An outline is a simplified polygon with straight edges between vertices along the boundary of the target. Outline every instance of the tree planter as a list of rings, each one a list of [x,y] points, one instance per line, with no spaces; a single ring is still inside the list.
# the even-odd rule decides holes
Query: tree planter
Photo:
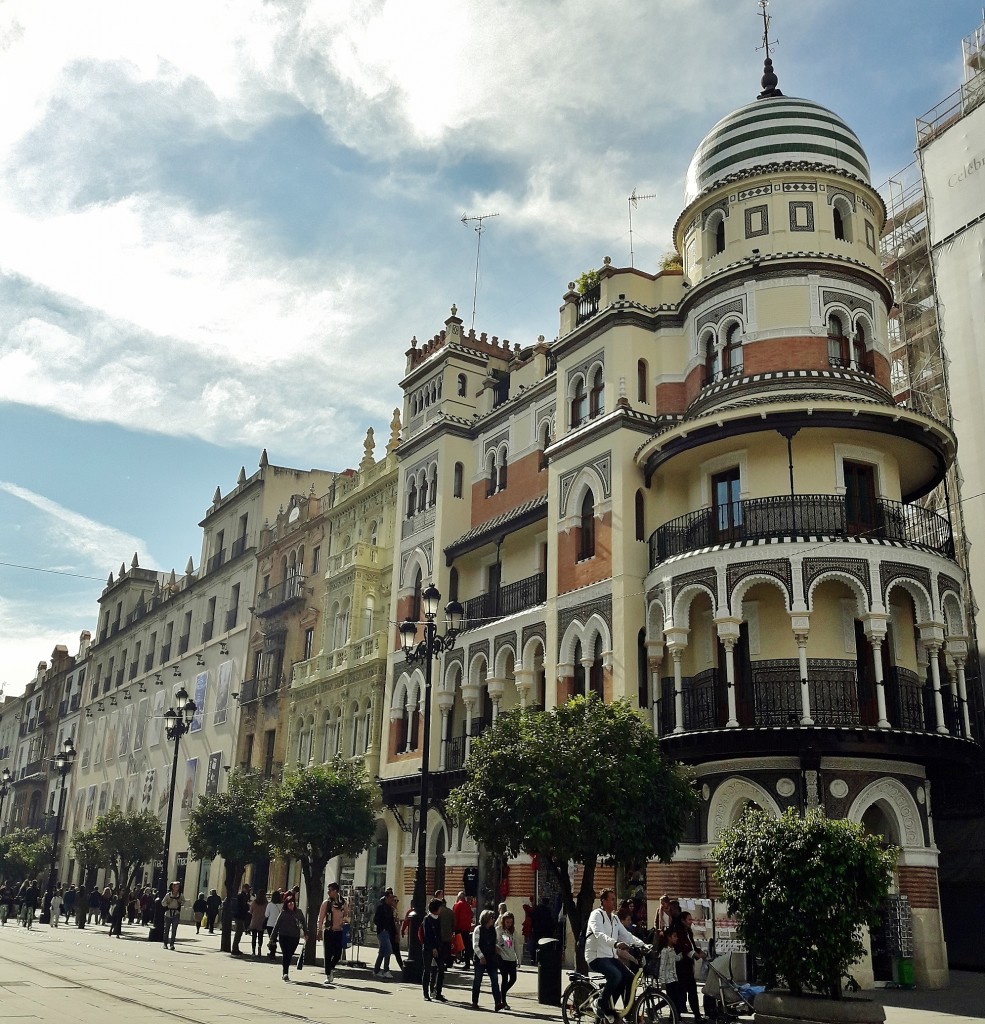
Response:
[[[872,1000],[855,996],[845,997],[840,1000],[827,999],[819,996],[795,996],[785,992],[769,992],[759,994],[755,1001],[755,1024],[883,1024],[886,1018],[884,1006]]]

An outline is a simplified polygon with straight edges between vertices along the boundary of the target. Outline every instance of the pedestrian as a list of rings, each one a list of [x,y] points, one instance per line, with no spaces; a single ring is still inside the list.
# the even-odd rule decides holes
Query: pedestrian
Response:
[[[147,926],[150,922],[153,913],[154,905],[154,899],[151,887],[145,886],[140,896],[140,918],[142,926]]]
[[[40,896],[39,888],[36,881],[32,881],[22,895],[22,916],[24,924],[31,931]]]
[[[88,894],[81,882],[77,894],[75,908],[75,921],[77,928],[84,929],[87,921],[88,911]]]
[[[535,901],[532,895],[523,904],[524,918],[522,926],[523,943],[525,952],[528,962],[532,964],[535,960],[533,947],[532,934],[532,928],[533,912]]]
[[[669,928],[659,934],[658,942],[659,954],[659,962],[658,983],[665,991],[668,998],[677,1009],[678,1017],[684,1012],[683,992],[677,974],[677,965],[681,959],[681,954],[677,951],[678,933],[674,930]]]
[[[122,926],[124,914],[129,903],[129,892],[122,889],[111,911],[111,915],[109,935],[122,938]]]
[[[111,886],[107,885],[100,895],[99,902],[99,923],[107,925],[109,921],[113,896],[113,891]]]
[[[249,883],[244,883],[237,895],[234,910],[234,933],[231,951],[231,956],[241,956],[240,941],[243,934],[248,928],[251,916],[250,903],[251,889]]]
[[[181,882],[174,881],[170,884],[167,894],[162,898],[161,903],[164,913],[164,948],[174,950],[176,933],[183,901],[181,893]]]
[[[453,907],[455,930],[463,942],[464,969],[470,970],[473,958],[472,945],[472,930],[474,925],[472,909],[464,891],[460,891]]]
[[[218,895],[216,889],[212,888],[206,900],[207,907],[208,931],[213,934],[214,929],[222,903],[221,899]]]
[[[502,1009],[509,1010],[506,997],[510,989],[516,984],[520,955],[522,955],[522,940],[516,933],[514,915],[507,911],[500,918],[496,928],[498,961],[500,976],[500,998]]]
[[[293,957],[301,940],[307,941],[306,923],[303,913],[298,909],[294,892],[289,892],[285,896],[282,910],[273,928],[270,945],[273,950],[279,940],[282,957],[282,981],[289,982],[289,968]]]
[[[334,985],[334,972],[342,956],[343,950],[343,926],[348,916],[346,903],[341,899],[339,883],[331,882],[328,886],[327,895],[319,910],[317,929],[317,938],[324,940],[324,955],[325,985]]]
[[[385,893],[377,903],[374,913],[374,926],[376,930],[378,945],[378,953],[373,970],[374,976],[392,979],[393,976],[389,969],[390,959],[392,955],[392,937],[396,929],[396,924],[391,899],[392,894]]]
[[[394,956],[396,959],[399,968],[402,974],[404,969],[404,965],[401,953],[399,933],[399,929],[397,923],[400,919],[398,901],[391,887],[387,887],[386,892],[391,897],[391,904],[393,911],[393,923],[391,935],[391,942]]]
[[[201,926],[208,909],[208,905],[204,892],[200,892],[194,903],[192,908],[196,930],[196,934],[200,933]]]
[[[660,897],[660,901],[654,924],[655,933],[659,935],[667,931],[673,925],[673,916],[671,912],[671,899],[669,894],[665,894]]]
[[[273,928],[280,913],[281,913],[283,905],[283,894],[278,887],[272,894],[265,911],[266,925],[266,930],[268,937],[272,934]],[[276,954],[271,951],[269,956],[274,959]]]
[[[266,907],[268,902],[267,893],[258,890],[250,906],[250,917],[251,951],[254,956],[262,956],[265,933],[266,917]]]
[[[62,901],[62,913],[65,919],[65,923],[68,924],[70,917],[74,915],[75,911],[77,893],[75,885],[73,882],[63,894]]]
[[[99,924],[100,906],[101,895],[98,887],[93,886],[88,898],[88,923]]]
[[[12,886],[5,883],[0,888],[0,925],[5,926],[7,921],[8,916],[11,912],[14,902],[14,895]]]
[[[502,1010],[502,1006],[497,967],[497,936],[495,924],[496,918],[494,910],[488,909],[482,912],[478,923],[473,931],[473,946],[475,958],[472,988],[472,1009],[479,1009],[478,1001],[483,975],[488,973],[496,1011]]]
[[[453,911],[446,904],[443,890],[438,889],[435,893],[435,898],[442,903],[438,913],[445,966],[450,967],[452,962],[451,953],[451,942],[455,929],[455,920]]]
[[[428,912],[421,926],[422,984],[425,1001],[437,1000],[443,1002],[447,1001],[442,992],[445,963],[442,947],[439,913],[442,903],[440,899],[434,898],[429,903]]]
[[[677,977],[681,985],[680,1003],[682,1010],[686,999],[690,1004],[692,1014],[696,1022],[703,1020],[698,994],[695,973],[695,961],[703,958],[704,954],[695,944],[691,927],[691,914],[683,911],[672,928],[677,934],[677,948],[681,956],[676,965]]]

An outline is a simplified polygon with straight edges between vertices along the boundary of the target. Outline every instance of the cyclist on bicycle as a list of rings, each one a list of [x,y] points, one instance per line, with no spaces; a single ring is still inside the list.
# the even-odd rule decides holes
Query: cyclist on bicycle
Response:
[[[622,926],[614,912],[616,907],[616,895],[613,889],[605,888],[599,894],[600,906],[591,913],[588,922],[585,947],[585,957],[590,969],[604,976],[606,980],[599,999],[599,1013],[605,1020],[614,1021],[613,1002],[616,996],[621,993],[626,997],[635,975],[619,960],[618,949],[627,950],[639,941]]]

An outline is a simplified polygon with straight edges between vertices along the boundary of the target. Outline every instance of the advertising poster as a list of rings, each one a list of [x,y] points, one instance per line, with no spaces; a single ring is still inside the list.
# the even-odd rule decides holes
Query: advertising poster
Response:
[[[109,807],[109,783],[103,783],[99,789],[97,816],[101,816],[106,813]]]
[[[70,835],[82,828],[83,824],[83,817],[85,802],[85,788],[77,790],[72,821],[72,826],[69,832]]]
[[[145,727],[149,702],[149,698],[144,697],[139,701],[136,718],[132,749],[135,751],[141,750],[143,746]]]
[[[116,740],[119,716],[118,710],[113,710],[109,715],[103,757],[103,761],[108,761],[116,756]]]
[[[182,790],[181,803],[181,810],[183,818],[193,809],[194,803],[197,779],[198,763],[198,757],[186,759],[186,769],[184,785]]]
[[[214,717],[214,725],[223,725],[227,719],[230,688],[232,677],[233,661],[227,661],[220,664],[218,672],[218,683]]]
[[[85,818],[86,823],[89,824],[93,823],[95,812],[96,786],[91,784],[88,788],[86,797]]]
[[[147,742],[148,746],[154,746],[159,742],[162,729],[166,695],[164,689],[159,689],[154,696],[153,708],[150,720],[147,727]]]
[[[118,756],[122,757],[128,753],[134,710],[132,704],[127,704],[122,713],[119,737]]]
[[[156,779],[156,769],[147,769],[144,775],[144,779],[140,803],[140,810],[145,811],[153,809],[155,783]]]
[[[119,777],[113,782],[110,806],[113,808],[118,808],[123,811],[124,785],[124,780]]]
[[[102,763],[103,748],[105,744],[106,720],[105,715],[102,715],[97,722],[94,735],[93,754],[93,763],[98,764]]]
[[[170,763],[161,771],[161,787],[158,795],[157,808],[157,814],[162,815],[166,812],[169,798],[172,768]]]
[[[190,725],[190,732],[197,732],[202,729],[206,696],[208,675],[207,671],[199,673],[196,677],[195,694],[194,699],[197,709],[194,717]]]
[[[210,755],[208,765],[205,789],[205,796],[214,796],[218,791],[219,777],[219,773],[221,769],[222,755],[221,751]]]

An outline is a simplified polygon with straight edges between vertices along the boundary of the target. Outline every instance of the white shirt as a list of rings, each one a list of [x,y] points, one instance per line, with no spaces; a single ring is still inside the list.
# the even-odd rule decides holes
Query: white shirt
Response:
[[[616,957],[616,942],[622,942],[631,945],[638,945],[640,941],[622,926],[616,915],[609,915],[600,907],[592,912],[589,918],[585,946],[585,959],[589,964],[596,959]]]

